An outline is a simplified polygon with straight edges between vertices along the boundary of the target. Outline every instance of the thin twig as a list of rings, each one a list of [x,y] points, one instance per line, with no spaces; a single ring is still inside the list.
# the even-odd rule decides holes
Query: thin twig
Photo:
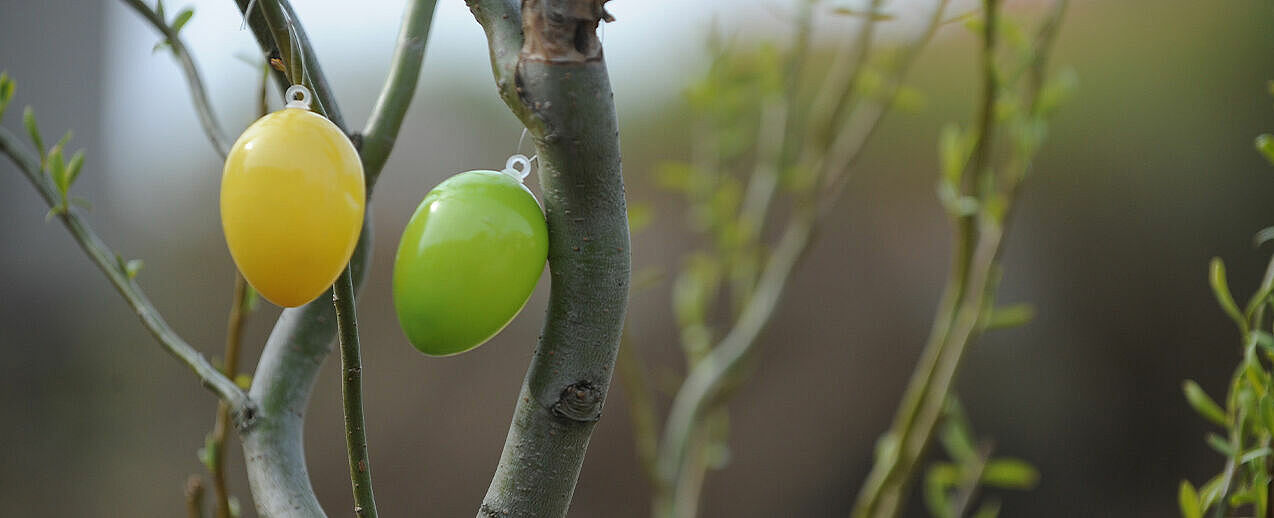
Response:
[[[333,300],[337,318],[339,343],[341,350],[341,375],[345,431],[350,473],[353,491],[355,515],[361,518],[375,518],[377,513],[373,492],[365,426],[362,404],[361,357],[357,323],[355,298],[351,268],[347,267],[333,286]]]
[[[322,114],[344,132],[348,131],[332,91],[305,31],[291,5],[287,0],[257,0],[257,7],[262,13],[275,44],[285,65],[288,77],[292,84],[303,84],[313,93],[316,101],[312,107],[315,112]]]
[[[646,363],[635,349],[635,344],[629,339],[626,325],[621,340],[616,369],[619,380],[626,396],[633,427],[634,441],[643,470],[651,482],[655,482],[655,463],[658,440],[657,420],[648,379]]]
[[[131,7],[163,35],[171,50],[180,65],[187,80],[193,103],[201,125],[216,152],[224,159],[228,153],[231,144],[217,120],[200,73],[193,57],[176,31],[152,9],[140,0],[122,0]]]
[[[215,504],[215,517],[230,518],[229,493],[225,478],[225,442],[227,438],[230,418],[228,405],[221,401],[218,406],[212,437],[212,461],[210,466]],[[224,363],[222,372],[229,378],[234,379],[236,375],[240,346],[242,340],[244,316],[246,312],[247,296],[246,282],[240,273],[236,272],[233,300],[228,319]]]
[[[193,474],[188,478],[184,493],[188,518],[204,518],[203,505],[204,488],[199,476]]]
[[[222,400],[229,404],[241,427],[251,422],[252,404],[248,396],[185,341],[170,327],[133,279],[129,277],[118,257],[73,209],[58,211],[58,217],[90,259],[99,267],[141,320],[143,324],[164,349],[188,366],[207,388]],[[0,151],[6,154],[34,186],[50,208],[58,206],[59,200],[51,183],[39,166],[39,160],[21,145],[16,137],[6,129],[0,127]]]
[[[697,425],[702,417],[720,401],[722,388],[753,350],[759,336],[771,319],[793,270],[808,246],[813,230],[813,215],[811,211],[799,210],[792,217],[782,238],[770,256],[769,262],[762,273],[752,296],[733,327],[716,347],[689,373],[675,397],[665,425],[656,466],[659,482],[674,493]],[[656,504],[658,513],[664,516],[674,516],[673,507],[678,499],[675,494],[669,494]]]
[[[237,375],[239,351],[243,333],[243,326],[249,307],[250,288],[240,272],[236,271],[231,306],[228,313],[226,341],[223,372],[228,378],[235,379]],[[225,446],[229,417],[229,408],[223,403],[219,403],[212,438],[213,455],[211,466],[215,504],[215,518],[230,518],[229,493],[225,478]],[[263,68],[258,91],[258,115],[263,116],[268,113],[268,98],[269,68],[266,64]]]
[[[992,272],[998,268],[1009,208],[1001,220],[980,211],[977,215],[958,217],[952,273],[936,316],[931,336],[905,392],[899,413],[887,435],[895,445],[892,455],[878,459],[861,490],[852,515],[856,518],[896,516],[901,510],[906,490],[912,479],[920,458],[932,437],[943,403],[947,398],[968,345],[978,334],[978,323],[991,289]],[[993,187],[992,144],[997,127],[993,112],[1000,87],[995,76],[994,59],[997,41],[998,0],[984,0],[985,20],[982,51],[984,88],[975,147],[965,168],[966,189],[972,190],[980,200],[995,195],[988,188]],[[1036,39],[1044,46],[1035,48],[1035,67],[1042,70],[1054,38],[1054,33]],[[1010,209],[1024,174],[1008,175],[1002,193]],[[1045,22],[1041,34],[1053,31],[1064,12],[1066,0],[1060,0],[1050,19]],[[1035,114],[1035,97],[1042,81],[1038,79],[1030,85],[1028,112]],[[1024,158],[1007,168],[1030,168],[1030,158]],[[1042,79],[1042,71],[1033,76]]]
[[[694,431],[705,415],[722,403],[731,380],[755,348],[760,334],[771,318],[790,275],[807,250],[825,210],[818,210],[831,205],[843,189],[833,189],[829,192],[819,192],[821,205],[792,216],[783,238],[771,254],[767,265],[760,275],[755,288],[735,324],[709,356],[690,372],[674,400],[661,442],[657,468],[661,490],[675,493],[657,499],[656,512],[664,516],[677,516],[684,512],[675,508],[687,498],[675,494],[682,485],[677,481],[683,476],[679,470],[685,466]],[[850,167],[874,133],[891,103],[885,102],[878,105],[868,118],[857,119],[851,114],[850,119],[861,121],[851,139],[838,138],[830,151],[837,156],[830,163],[841,164],[840,172]],[[870,43],[870,19],[858,43],[854,59],[842,61],[842,66],[852,62],[855,68],[863,66]],[[852,90],[856,70],[845,73],[836,73],[845,77],[823,84]],[[913,56],[931,40],[938,22],[932,20],[930,26],[912,50]],[[818,97],[825,99],[838,99],[837,106],[848,106],[849,94],[837,96],[819,93]],[[905,59],[893,84],[899,83],[913,60]],[[934,19],[939,20],[948,0],[941,0]],[[887,96],[892,99],[896,89]]]

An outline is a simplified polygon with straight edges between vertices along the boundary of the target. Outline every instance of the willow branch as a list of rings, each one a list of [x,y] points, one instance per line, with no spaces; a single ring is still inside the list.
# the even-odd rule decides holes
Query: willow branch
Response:
[[[122,0],[129,6],[135,10],[159,32],[164,36],[180,66],[187,81],[195,109],[205,134],[212,144],[215,151],[224,159],[230,149],[230,142],[217,120],[200,73],[193,57],[176,31],[152,9],[140,0]]]
[[[187,366],[211,392],[231,406],[239,427],[247,427],[253,421],[253,405],[246,394],[220,372],[171,328],[134,280],[128,275],[116,254],[75,211],[68,208],[57,212],[58,218],[89,257],[100,269],[137,315],[145,327],[163,348]],[[17,137],[4,128],[0,128],[0,151],[7,155],[32,184],[50,208],[59,205],[59,199],[53,186],[40,167],[39,160],[21,145]]]
[[[384,85],[362,133],[360,152],[369,185],[374,185],[392,149],[416,89],[437,0],[415,0],[408,2],[390,68]]]
[[[886,436],[892,445],[889,454],[878,459],[861,490],[852,515],[856,518],[894,517],[899,514],[920,459],[931,440],[944,403],[949,395],[966,350],[979,332],[979,322],[992,288],[992,273],[997,267],[1002,251],[1008,208],[1000,220],[981,211],[977,215],[958,218],[952,274],[938,311],[930,338],[906,390],[895,422]],[[984,0],[985,21],[983,38],[982,67],[984,87],[978,127],[978,138],[965,170],[966,177],[983,178],[966,188],[975,189],[979,200],[994,194],[986,192],[992,172],[992,146],[998,123],[992,113],[1000,90],[993,62],[997,42],[998,0]],[[1065,9],[1066,0],[1059,0],[1050,18],[1045,21],[1035,52],[1033,67],[1042,69],[1055,37],[1056,28]],[[1016,196],[1023,174],[1007,176],[1003,194],[1010,208]],[[1035,116],[1035,96],[1042,85],[1041,72],[1035,73],[1028,87],[1028,111]],[[1030,168],[1030,158],[1022,158],[1023,168]]]
[[[316,100],[314,110],[322,114],[347,134],[348,130],[331,88],[305,31],[290,3],[286,0],[257,0],[254,13],[245,13],[250,0],[235,0],[243,13],[248,17],[249,25],[268,58],[276,56],[283,60],[288,81],[292,84],[302,84],[313,92]],[[259,13],[263,22],[254,20]]]
[[[611,381],[626,308],[630,269],[628,230],[618,140],[618,127],[609,79],[595,27],[608,17],[599,0],[524,0],[520,10],[511,0],[468,0],[469,7],[488,35],[494,77],[502,97],[531,133],[539,155],[539,172],[549,233],[550,295],[542,336],[525,377],[499,464],[478,514],[484,517],[563,517],[567,512],[592,431],[599,417]]]
[[[192,475],[188,478],[184,494],[185,498],[187,518],[204,518],[202,499],[204,495],[204,488],[201,480],[198,475]]]
[[[352,281],[352,271],[348,266],[333,285],[333,300],[337,318],[339,342],[341,350],[341,373],[344,419],[347,451],[353,494],[355,515],[361,518],[374,518],[378,515],[374,499],[362,401],[361,355],[357,324],[354,287]]]
[[[215,504],[215,517],[220,518],[230,518],[229,495],[224,468],[225,450],[224,446],[228,433],[230,417],[228,405],[223,402],[218,405],[212,437],[212,461],[210,466]],[[234,379],[236,375],[240,346],[242,341],[243,325],[247,302],[247,284],[242,275],[236,272],[232,305],[228,316],[226,344],[223,368],[222,372],[229,378]]]
[[[788,279],[808,247],[814,228],[813,213],[804,209],[793,216],[783,236],[775,247],[751,297],[734,326],[715,348],[691,370],[675,397],[665,425],[656,462],[656,473],[660,484],[665,486],[668,497],[656,503],[656,512],[665,516],[672,515],[672,507],[678,499],[675,488],[697,425],[704,415],[722,400],[727,383],[744,363],[754,348],[760,335],[771,320],[787,284]]]

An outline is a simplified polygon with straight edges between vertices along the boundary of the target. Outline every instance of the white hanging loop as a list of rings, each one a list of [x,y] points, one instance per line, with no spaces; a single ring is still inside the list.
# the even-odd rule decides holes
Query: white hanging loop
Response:
[[[310,110],[312,97],[310,92],[305,86],[297,84],[289,87],[285,93],[285,98],[287,101],[285,107],[290,108],[298,108]]]
[[[531,160],[520,154],[513,154],[506,162],[505,168],[501,172],[515,179],[519,182],[523,182],[530,173],[531,166],[530,164]]]

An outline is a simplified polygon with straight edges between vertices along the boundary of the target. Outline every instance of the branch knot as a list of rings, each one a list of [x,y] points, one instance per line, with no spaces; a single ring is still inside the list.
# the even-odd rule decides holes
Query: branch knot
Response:
[[[602,392],[589,381],[580,381],[565,387],[560,394],[557,401],[552,405],[551,410],[555,416],[579,422],[597,422],[600,418],[604,396]]]

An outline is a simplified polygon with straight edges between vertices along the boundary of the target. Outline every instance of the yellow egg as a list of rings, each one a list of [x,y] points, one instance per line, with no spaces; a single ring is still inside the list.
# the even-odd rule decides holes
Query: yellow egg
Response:
[[[298,307],[318,297],[334,282],[348,262],[359,238],[364,215],[365,199],[364,174],[357,151],[340,129],[327,119],[304,108],[289,107],[262,117],[245,130],[227,155],[221,187],[221,217],[226,240],[233,259],[247,281],[267,300],[283,307]]]

